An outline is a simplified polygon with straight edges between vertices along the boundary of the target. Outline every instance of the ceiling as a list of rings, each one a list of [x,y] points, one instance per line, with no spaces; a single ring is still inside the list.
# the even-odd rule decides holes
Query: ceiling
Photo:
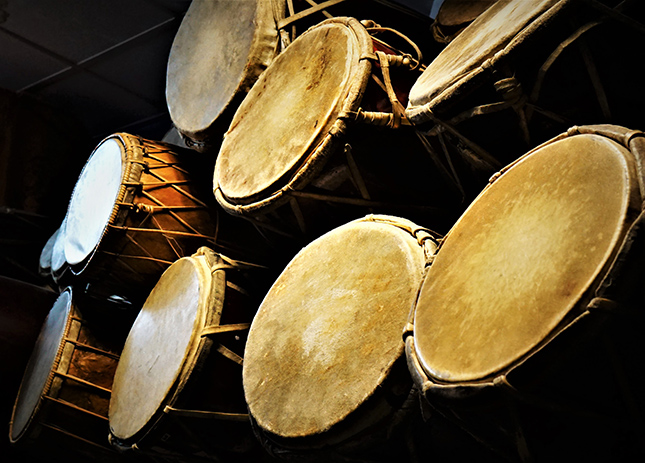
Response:
[[[190,4],[190,0],[0,0],[0,88],[30,95],[71,114],[95,142],[117,131],[136,133],[149,138],[160,139],[171,126],[165,99],[165,80],[167,60],[171,45],[182,18]],[[434,0],[394,0],[425,15],[430,13]]]

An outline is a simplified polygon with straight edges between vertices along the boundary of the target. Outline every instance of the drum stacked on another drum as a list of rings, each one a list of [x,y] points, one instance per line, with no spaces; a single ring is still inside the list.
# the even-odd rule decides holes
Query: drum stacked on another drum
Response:
[[[639,108],[645,104],[640,91],[640,63],[645,56],[643,49],[632,45],[642,42],[645,26],[635,20],[644,18],[641,2],[623,2],[613,9],[609,6],[618,3],[610,0],[589,2],[573,0],[498,0],[455,38],[430,64],[412,88],[406,115],[421,130],[446,167],[449,160],[457,177],[472,198],[483,188],[489,176],[530,149],[574,125],[609,123],[641,128],[645,121]]]
[[[266,289],[264,270],[229,259],[203,247],[196,254],[178,260],[165,271],[150,294],[129,333],[116,373],[109,413],[111,443],[123,449],[134,449],[157,457],[190,458],[211,458],[217,461],[261,461],[265,455],[252,433],[242,389],[242,366],[246,334],[262,294]]]
[[[255,219],[259,226],[269,225],[280,227],[298,237],[316,237],[334,227],[372,211],[402,215],[414,219],[434,219],[432,223],[451,223],[453,208],[460,198],[442,179],[413,131],[406,127],[403,112],[407,89],[416,76],[414,69],[420,64],[412,57],[397,54],[380,40],[371,36],[382,29],[366,21],[367,28],[353,18],[331,18],[310,29],[299,37],[267,68],[240,106],[226,135],[216,162],[214,178],[214,192],[219,203],[230,213]]]
[[[410,370],[429,404],[487,445],[514,461],[568,461],[579,458],[600,461],[643,459],[642,435],[645,406],[642,399],[644,344],[642,340],[643,314],[643,270],[645,251],[643,220],[645,133],[607,125],[575,128],[526,154],[494,178],[446,236],[425,278],[406,339]]]
[[[406,220],[388,216],[369,216],[337,228],[310,243],[292,260],[268,292],[253,321],[246,346],[243,372],[244,392],[252,419],[263,444],[274,456],[303,461],[355,460],[362,461],[389,461],[406,457],[407,449],[401,440],[409,429],[405,426],[418,409],[415,396],[411,391],[412,382],[405,365],[404,348],[401,334],[427,265],[433,258],[436,245],[435,234]]]

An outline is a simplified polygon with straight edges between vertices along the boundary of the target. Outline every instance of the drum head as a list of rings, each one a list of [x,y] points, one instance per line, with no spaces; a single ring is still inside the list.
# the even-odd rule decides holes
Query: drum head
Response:
[[[54,244],[58,238],[60,231],[60,226],[50,237],[45,244],[42,249],[39,259],[39,265],[40,271],[46,272],[51,270],[52,262],[52,256]]]
[[[561,322],[576,314],[582,299],[612,261],[625,231],[626,215],[637,184],[631,154],[618,143],[598,135],[578,135],[549,143],[524,157],[484,190],[458,221],[445,239],[424,281],[414,316],[414,345],[423,369],[432,377],[447,382],[487,380],[494,374],[506,370],[549,338]]]
[[[10,429],[10,440],[15,443],[26,431],[31,421],[40,407],[43,396],[50,387],[50,376],[57,366],[61,353],[61,346],[67,328],[71,306],[71,290],[65,290],[57,299],[45,320],[24,374],[14,407]]]
[[[56,279],[56,273],[65,265],[66,261],[65,253],[64,252],[67,222],[67,218],[66,216],[55,234],[56,236],[53,242],[51,253],[51,257],[50,268]]]
[[[355,221],[335,229],[312,242],[292,260],[270,289],[253,321],[246,344],[243,371],[244,392],[251,414],[262,429],[282,437],[302,437],[323,433],[342,421],[375,393],[388,375],[395,361],[403,355],[404,349],[401,333],[418,290],[425,263],[423,250],[413,236],[397,227],[376,221]]]
[[[338,19],[324,22],[301,35],[270,65],[250,91],[236,113],[217,158],[214,183],[231,202],[248,202],[252,198],[268,196],[286,184],[293,173],[301,166],[331,128],[348,96],[348,90],[361,70],[358,64],[362,51],[357,35],[361,33],[367,36],[367,32]]]
[[[481,67],[482,63],[504,48],[529,22],[543,13],[560,0],[534,0],[530,1],[508,0],[499,0],[462,31],[429,65],[411,89],[409,98],[408,111],[414,121],[416,109],[427,104],[433,106],[434,99],[447,98],[453,87],[469,79],[472,73]]]
[[[71,197],[66,218],[67,222],[64,241],[64,248],[65,258],[72,266],[80,263],[90,255],[99,243],[111,218],[122,183],[125,160],[122,144],[115,138],[108,138],[99,144],[90,157],[82,170]]]
[[[272,0],[193,0],[183,20],[172,45],[168,62],[166,93],[169,111],[173,122],[182,133],[195,134],[208,129],[221,114],[237,93],[248,90],[261,71],[267,66],[277,51],[278,36],[273,15]]]
[[[142,430],[169,401],[171,391],[179,380],[189,356],[193,355],[200,338],[201,329],[204,325],[208,307],[206,307],[210,293],[210,271],[193,258],[187,257],[175,262],[166,270],[150,294],[137,317],[129,333],[115,373],[109,411],[110,430],[118,439],[129,439]]]
[[[445,0],[442,4],[436,17],[436,22],[444,26],[457,26],[468,23],[474,20],[493,4],[499,0]]]

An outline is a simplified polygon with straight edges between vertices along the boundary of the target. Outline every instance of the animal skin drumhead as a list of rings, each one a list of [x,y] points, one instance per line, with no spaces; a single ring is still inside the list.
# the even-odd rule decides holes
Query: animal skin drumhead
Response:
[[[331,127],[346,95],[347,89],[359,57],[359,46],[353,29],[343,24],[329,23],[311,29],[297,39],[281,54],[270,65],[250,91],[236,113],[219,152],[216,164],[214,184],[219,186],[223,195],[232,200],[243,200],[280,187],[287,181],[286,177],[292,173],[305,161],[306,157]]]
[[[64,337],[71,305],[71,295],[70,291],[64,291],[57,299],[45,320],[24,374],[13,412],[10,433],[11,440],[15,442],[26,431],[48,385],[48,380],[57,363],[61,344]]]
[[[359,220],[342,226],[322,236],[305,247],[288,265],[270,289],[253,321],[246,344],[243,371],[244,391],[251,415],[262,429],[282,437],[300,437],[323,433],[342,421],[369,398],[387,377],[394,362],[403,355],[404,347],[401,334],[421,282],[425,261],[423,249],[409,233],[389,224]]]
[[[109,411],[109,422],[112,433],[119,439],[129,439],[147,425],[158,411],[165,405],[171,389],[181,375],[185,360],[195,348],[195,339],[199,340],[200,327],[205,324],[206,302],[211,287],[207,282],[211,274],[200,267],[193,258],[182,258],[171,265],[164,273],[146,300],[129,333],[115,373]]]
[[[65,217],[58,230],[55,234],[56,236],[52,244],[50,266],[52,272],[57,272],[65,265],[66,261],[64,250],[65,246],[65,241],[67,221],[67,217]]]
[[[625,219],[636,182],[632,181],[635,174],[630,154],[624,147],[609,139],[598,135],[577,135],[547,144],[524,157],[485,189],[458,221],[445,239],[424,281],[414,316],[414,345],[423,369],[432,377],[448,382],[481,380],[510,367],[546,339],[575,308],[596,279],[613,259],[625,231]]]
[[[176,35],[169,55],[166,86],[166,97],[171,118],[180,131],[192,134],[208,129],[227,107],[236,94],[249,88],[260,73],[270,62],[277,50],[278,36],[273,15],[272,0],[193,0]]]
[[[45,271],[51,269],[52,263],[52,255],[54,244],[58,238],[60,231],[60,226],[50,237],[42,248],[41,253],[39,259],[39,266],[41,270]]]
[[[64,250],[66,260],[72,265],[78,264],[90,255],[100,241],[109,222],[122,184],[124,159],[123,146],[114,138],[110,138],[100,143],[88,160],[81,173],[71,196],[66,219],[67,224],[65,229]]]
[[[560,0],[499,0],[475,20],[454,39],[428,66],[411,89],[409,97],[408,111],[429,104],[443,92],[449,91],[452,86],[468,78],[471,72],[481,66],[483,62],[492,57],[497,52],[505,47],[532,19],[543,13]]]

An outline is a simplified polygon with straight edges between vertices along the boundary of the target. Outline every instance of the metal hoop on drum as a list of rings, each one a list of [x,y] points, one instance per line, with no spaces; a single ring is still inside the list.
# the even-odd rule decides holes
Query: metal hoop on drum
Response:
[[[643,220],[645,133],[616,126],[578,126],[532,150],[494,177],[445,238],[426,276],[404,335],[409,368],[428,406],[510,461],[568,460],[572,458],[641,459],[644,453],[641,443],[645,407],[640,392],[645,346],[642,341],[643,312],[642,278],[645,249]]]
[[[626,126],[642,126],[644,122],[639,110],[639,84],[636,80],[638,58],[625,43],[642,41],[645,26],[636,20],[644,18],[642,6],[628,0],[611,9],[602,1],[544,0],[529,2],[518,0],[498,0],[456,37],[430,64],[412,88],[406,114],[425,139],[429,151],[433,152],[437,163],[454,167],[454,174],[463,186],[471,186],[468,196],[475,197],[490,175],[534,146],[547,140],[575,124],[617,123]]]
[[[84,167],[70,199],[64,237],[64,253],[76,283],[89,296],[96,300],[109,299],[125,305],[136,306],[143,302],[163,271],[176,260],[193,252],[201,246],[208,244],[235,257],[261,258],[267,251],[263,241],[252,225],[222,213],[204,185],[198,177],[211,169],[213,163],[205,165],[189,150],[123,133],[117,133],[108,137],[97,146]]]
[[[70,286],[59,295],[45,320],[26,369],[16,398],[11,420],[9,436],[11,443],[29,445],[37,452],[47,452],[62,448],[92,458],[102,455],[116,455],[107,440],[107,414],[112,380],[129,324],[121,322],[126,320],[104,319],[98,321],[84,316],[79,309]]]
[[[389,213],[405,211],[405,217],[450,222],[451,207],[462,199],[445,184],[407,123],[401,101],[405,103],[407,83],[413,82],[421,57],[398,53],[371,35],[391,31],[367,21],[366,27],[353,18],[331,18],[306,31],[275,59],[252,88],[236,113],[216,160],[214,176],[214,191],[216,199],[229,213],[254,219],[260,228],[265,224],[282,228],[297,237],[314,236],[371,211]]]
[[[400,336],[427,265],[432,261],[437,244],[437,235],[402,218],[374,215],[341,226],[312,241],[295,256],[269,290],[252,322],[246,347],[243,369],[244,393],[255,429],[264,446],[272,455],[286,460],[329,461],[392,461],[409,450],[401,436],[408,435],[408,426],[419,406],[405,365],[404,344]]]
[[[241,372],[246,334],[260,299],[258,288],[265,289],[263,269],[219,255],[208,248],[201,248],[196,254],[178,260],[165,271],[145,302],[130,331],[116,372],[109,414],[111,444],[123,450],[134,450],[154,457],[199,458],[240,461],[262,461],[263,453],[251,430],[242,389]]]

